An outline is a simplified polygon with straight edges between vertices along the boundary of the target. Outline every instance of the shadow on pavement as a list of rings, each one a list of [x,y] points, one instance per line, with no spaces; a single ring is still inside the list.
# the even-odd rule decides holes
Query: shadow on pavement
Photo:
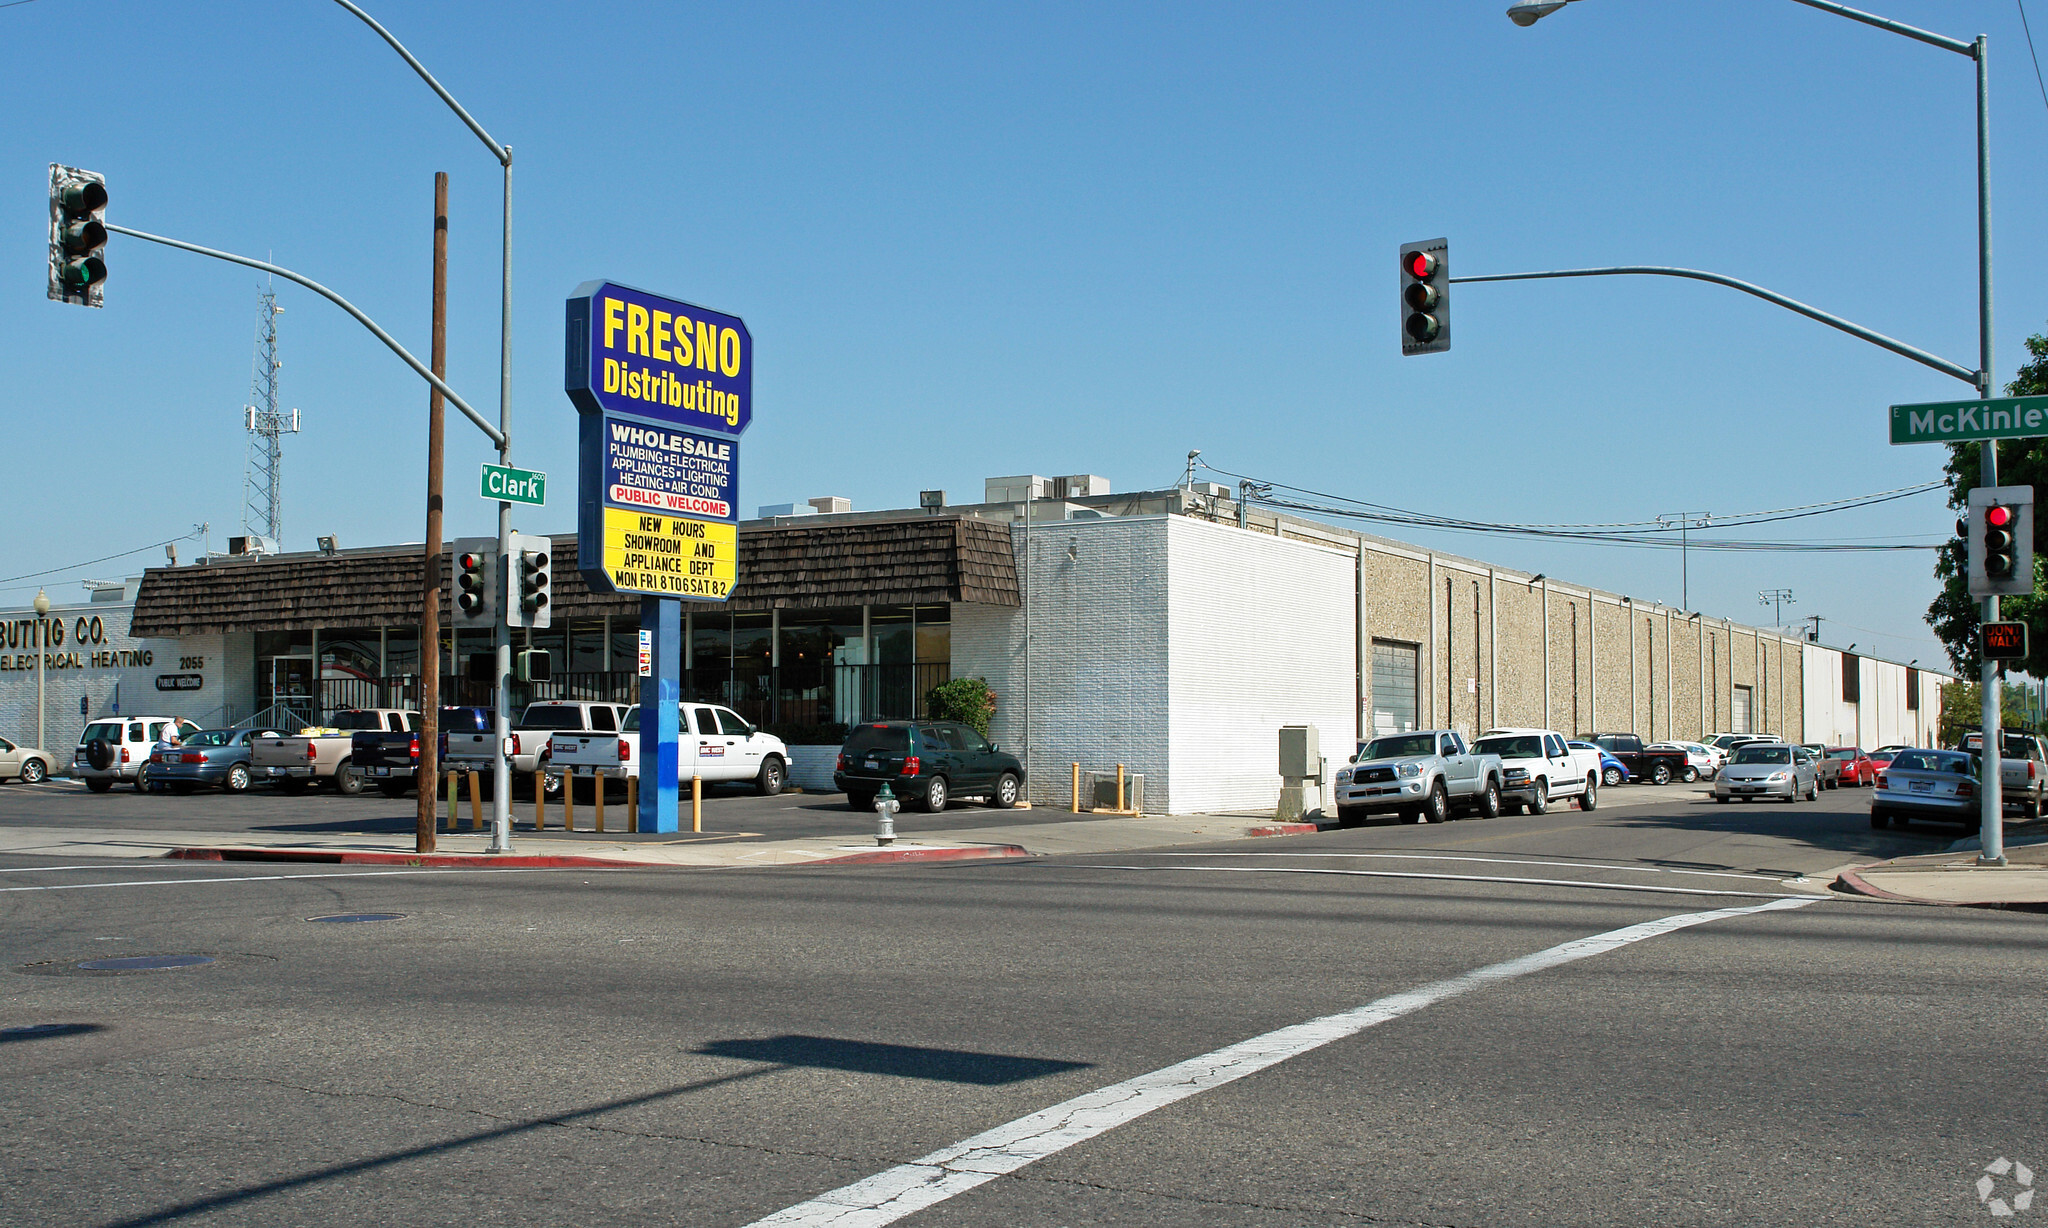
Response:
[[[787,1035],[768,1038],[713,1041],[698,1048],[695,1053],[796,1067],[813,1067],[948,1082],[993,1086],[1023,1081],[1070,1070],[1089,1068],[1090,1063],[920,1047],[802,1035]]]

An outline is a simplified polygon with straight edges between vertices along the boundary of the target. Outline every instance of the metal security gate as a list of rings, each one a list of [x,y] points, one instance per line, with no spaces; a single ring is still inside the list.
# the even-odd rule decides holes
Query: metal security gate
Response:
[[[1372,644],[1371,687],[1371,735],[1411,731],[1419,728],[1419,645],[1375,639]]]
[[[1731,706],[1731,733],[1751,733],[1752,689],[1745,686],[1737,686],[1733,688]]]

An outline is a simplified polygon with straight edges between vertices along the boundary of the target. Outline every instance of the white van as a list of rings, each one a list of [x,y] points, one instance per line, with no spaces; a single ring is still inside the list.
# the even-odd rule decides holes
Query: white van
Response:
[[[183,718],[157,715],[108,717],[95,720],[87,725],[74,752],[71,771],[94,792],[105,792],[121,781],[131,781],[139,791],[147,787],[144,773],[153,745],[162,740],[166,727],[175,727],[180,738],[200,730],[196,724]]]

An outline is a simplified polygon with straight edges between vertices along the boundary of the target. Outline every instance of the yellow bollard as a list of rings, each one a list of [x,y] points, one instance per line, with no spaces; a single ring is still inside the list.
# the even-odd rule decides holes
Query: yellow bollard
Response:
[[[445,772],[447,801],[447,829],[452,834],[458,829],[459,817],[457,774],[453,771]]]
[[[544,774],[537,766],[532,780],[535,803],[535,831],[545,830],[545,821]]]
[[[639,833],[638,822],[638,776],[634,775],[627,778],[626,785],[626,795],[627,799],[629,832],[635,834]]]
[[[702,833],[702,780],[701,775],[693,773],[692,782],[692,800],[693,832]]]
[[[605,804],[606,778],[601,772],[594,777],[594,801],[595,813],[594,828],[595,832],[601,834],[605,832]]]
[[[1071,765],[1071,813],[1080,813],[1079,801],[1080,783],[1080,764],[1074,761]]]
[[[1117,808],[1121,813],[1129,810],[1127,803],[1125,768],[1125,764],[1119,763],[1117,767],[1118,778],[1117,789]]]
[[[466,778],[471,812],[471,821],[470,825],[472,830],[481,830],[482,826],[481,814],[480,773],[473,769],[463,772]]]
[[[571,832],[575,831],[574,822],[574,776],[567,774],[562,774],[564,830]]]

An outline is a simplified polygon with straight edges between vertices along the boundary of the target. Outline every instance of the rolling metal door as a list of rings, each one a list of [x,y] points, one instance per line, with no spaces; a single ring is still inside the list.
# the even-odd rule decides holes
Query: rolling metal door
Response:
[[[1374,639],[1372,643],[1371,696],[1372,714],[1371,735],[1411,731],[1419,728],[1419,645]]]

